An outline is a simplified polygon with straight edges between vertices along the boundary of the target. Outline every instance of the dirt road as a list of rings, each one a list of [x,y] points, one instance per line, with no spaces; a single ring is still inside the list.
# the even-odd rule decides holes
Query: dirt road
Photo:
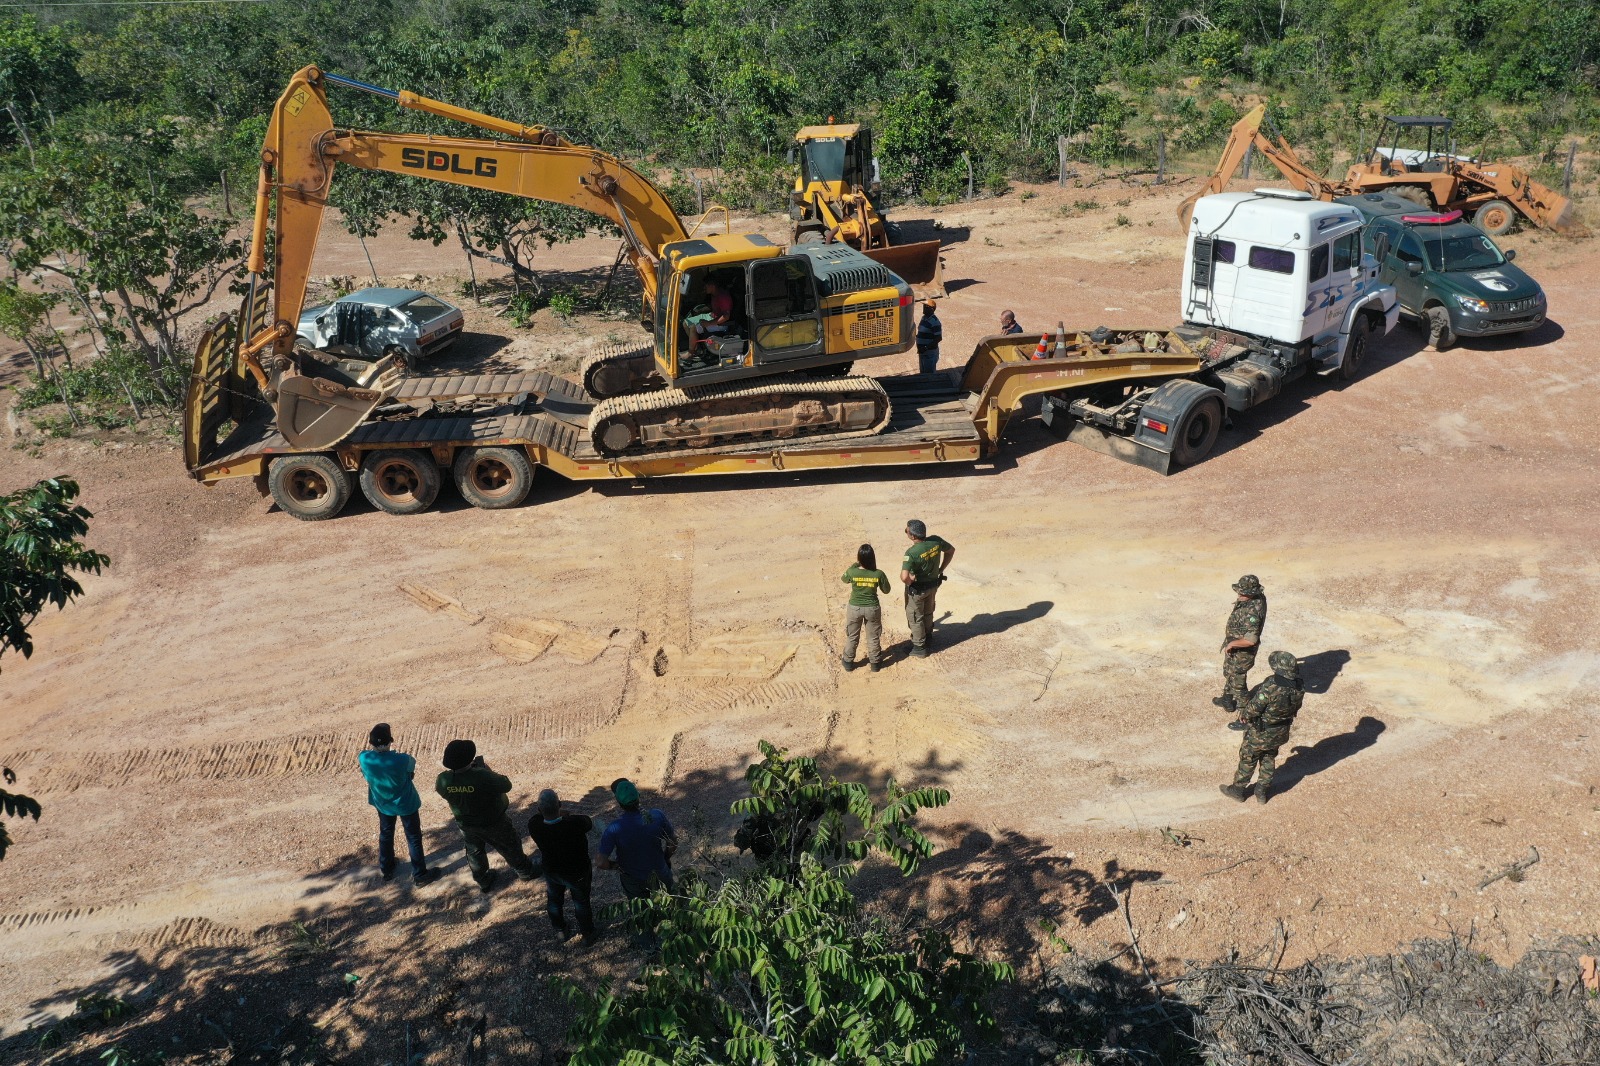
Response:
[[[1001,460],[984,468],[579,486],[548,475],[524,508],[492,514],[449,500],[421,517],[393,518],[360,505],[326,524],[294,523],[242,482],[207,490],[190,483],[170,445],[72,442],[4,452],[0,492],[59,471],[79,477],[110,567],[78,604],[40,620],[32,661],[6,659],[0,692],[0,752],[46,809],[0,869],[1,1022],[6,1033],[62,1011],[80,989],[137,983],[153,959],[253,944],[261,927],[365,902],[406,918],[465,913],[471,920],[413,924],[421,950],[455,951],[491,920],[543,944],[542,887],[518,885],[479,910],[441,802],[426,794],[423,819],[450,875],[417,895],[378,883],[355,754],[370,724],[387,719],[429,782],[445,741],[467,735],[516,783],[519,805],[551,786],[599,814],[602,785],[626,773],[683,820],[704,809],[703,839],[726,844],[726,803],[759,737],[826,756],[844,771],[949,786],[955,799],[936,822],[944,849],[910,890],[1003,952],[1031,949],[1043,917],[1085,951],[1126,942],[1104,882],[1130,883],[1143,953],[1161,967],[1287,937],[1286,958],[1383,950],[1414,937],[1472,928],[1486,950],[1512,955],[1542,932],[1594,933],[1600,918],[1594,834],[1600,833],[1600,646],[1595,330],[1596,246],[1524,233],[1508,241],[1549,291],[1552,321],[1535,334],[1427,355],[1418,328],[1402,324],[1355,384],[1300,383],[1268,408],[1238,418],[1211,460],[1167,479],[1057,441],[1032,421],[1015,427]],[[945,365],[957,365],[1008,306],[1027,328],[1171,323],[1181,238],[1171,210],[1184,191],[1147,193],[1110,184],[926,211],[949,235]],[[1264,650],[1286,647],[1305,659],[1308,694],[1270,805],[1237,805],[1221,795],[1238,743],[1209,699],[1220,690],[1218,644],[1234,578],[1259,574],[1272,604]],[[894,660],[884,673],[841,673],[842,572],[863,540],[895,560],[907,518],[921,517],[960,552],[939,600],[940,650],[928,660],[907,659],[898,600],[887,610]],[[629,326],[546,321],[495,355],[536,364]],[[371,246],[385,272],[460,273],[449,254],[386,237]],[[597,238],[551,252],[556,268],[603,267],[615,246]],[[330,232],[318,273],[357,273],[361,251]],[[1477,883],[1533,845],[1543,858],[1521,882]],[[378,969],[393,945],[376,931],[348,949]],[[875,369],[911,369],[910,355]]]

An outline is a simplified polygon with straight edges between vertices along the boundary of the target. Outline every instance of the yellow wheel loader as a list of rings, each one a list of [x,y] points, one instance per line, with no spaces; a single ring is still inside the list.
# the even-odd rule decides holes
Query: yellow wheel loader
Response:
[[[856,124],[834,124],[831,119],[828,125],[803,127],[794,138],[800,168],[790,200],[793,244],[842,243],[866,254],[912,285],[919,299],[945,295],[940,241],[893,245],[889,228],[876,203],[879,186],[870,130]]]

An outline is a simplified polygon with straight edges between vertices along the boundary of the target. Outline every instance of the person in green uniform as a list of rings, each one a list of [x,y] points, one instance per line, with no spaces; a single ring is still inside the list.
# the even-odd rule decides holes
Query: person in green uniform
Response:
[[[924,522],[914,519],[908,522],[905,531],[911,543],[904,556],[900,578],[905,588],[906,617],[911,636],[913,656],[924,657],[930,652],[937,589],[944,580],[944,574],[955,553],[954,547],[942,538],[928,535]]]
[[[1252,793],[1251,778],[1256,777],[1253,793],[1258,803],[1268,803],[1279,749],[1288,741],[1292,725],[1303,703],[1304,684],[1299,675],[1299,660],[1290,652],[1279,650],[1272,653],[1268,660],[1273,673],[1250,691],[1240,710],[1247,727],[1243,737],[1233,782],[1221,786],[1221,792],[1242,803]]]
[[[1247,677],[1256,660],[1260,641],[1267,615],[1267,603],[1263,587],[1256,575],[1244,575],[1232,586],[1236,599],[1225,626],[1225,634],[1222,642],[1224,693],[1211,702],[1231,713],[1242,711],[1248,691]],[[1245,729],[1242,716],[1230,724],[1230,728]]]
[[[863,544],[858,548],[856,563],[845,571],[841,581],[851,587],[846,616],[845,642],[842,653],[842,666],[847,671],[855,670],[857,649],[861,633],[865,630],[868,658],[871,669],[875,672],[881,668],[882,617],[878,594],[890,592],[891,587],[887,574],[876,568],[875,553],[871,544]]]
[[[520,837],[508,817],[508,794],[513,786],[508,778],[492,771],[478,754],[475,744],[471,740],[456,739],[447,744],[442,761],[445,769],[436,779],[436,792],[448,802],[452,814],[462,832],[467,863],[473,879],[484,893],[492,891],[496,877],[489,868],[485,845],[492,846],[523,881],[534,880],[539,872],[524,852]]]

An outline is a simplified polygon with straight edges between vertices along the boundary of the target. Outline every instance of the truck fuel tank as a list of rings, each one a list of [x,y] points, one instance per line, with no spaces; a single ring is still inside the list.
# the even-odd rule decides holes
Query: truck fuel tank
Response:
[[[1214,375],[1222,389],[1225,406],[1231,410],[1242,411],[1275,397],[1283,390],[1284,374],[1278,367],[1249,360],[1242,360],[1223,369],[1215,371]]]

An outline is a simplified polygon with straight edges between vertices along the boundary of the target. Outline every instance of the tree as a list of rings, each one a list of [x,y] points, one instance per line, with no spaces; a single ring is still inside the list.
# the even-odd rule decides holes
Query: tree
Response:
[[[573,1066],[699,1066],[705,1064],[925,1063],[955,1059],[973,1036],[992,1034],[996,1024],[985,1003],[990,992],[1012,976],[1012,967],[958,951],[947,934],[918,915],[872,916],[864,911],[850,887],[856,863],[828,864],[842,855],[858,861],[875,851],[889,856],[909,876],[933,848],[910,823],[919,809],[948,802],[944,789],[902,790],[891,781],[884,805],[875,805],[865,786],[822,777],[811,759],[795,758],[763,741],[762,760],[747,771],[753,795],[732,809],[763,821],[774,849],[755,871],[680,875],[677,895],[661,892],[634,905],[636,917],[660,930],[660,954],[627,990],[589,992],[570,982],[558,983],[579,1008],[572,1030]]]
[[[91,512],[74,503],[80,487],[68,478],[52,478],[0,498],[0,655],[14,650],[29,658],[34,650],[28,627],[48,604],[61,608],[84,592],[72,572],[98,572],[110,562],[106,556],[84,546],[79,539],[87,533]],[[33,798],[0,789],[0,812],[6,816],[39,818],[42,806]],[[4,859],[11,841],[4,824],[0,822],[0,860]],[[4,783],[13,784],[17,777],[8,767],[3,770]]]

